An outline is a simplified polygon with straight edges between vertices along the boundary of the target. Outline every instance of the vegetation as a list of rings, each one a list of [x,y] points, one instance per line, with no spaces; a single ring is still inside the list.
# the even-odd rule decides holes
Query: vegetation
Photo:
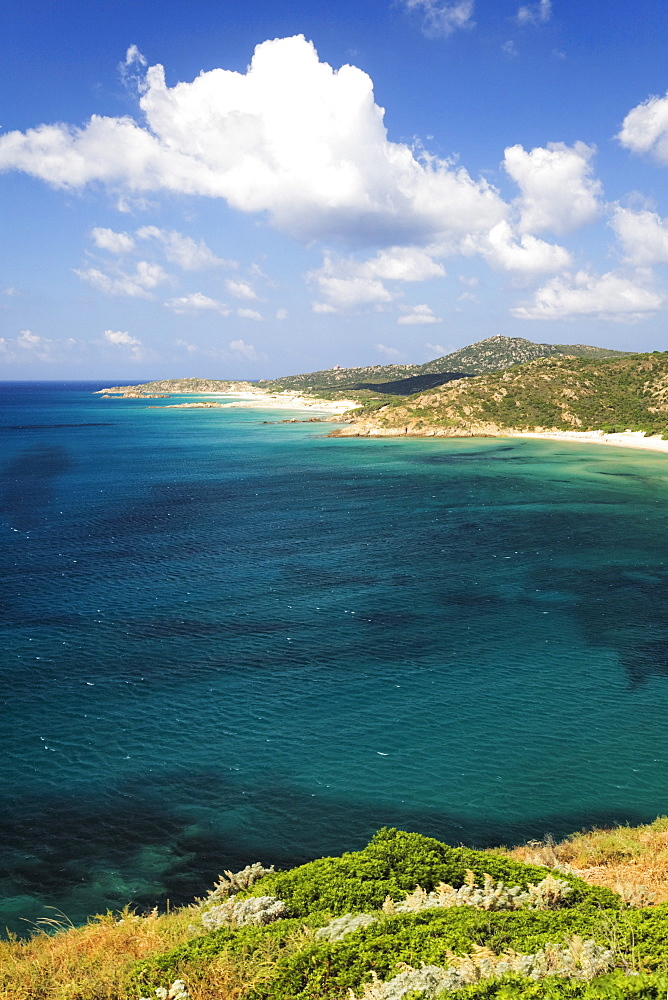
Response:
[[[568,355],[595,359],[611,356],[623,357],[625,353],[583,345],[561,345],[535,344],[523,338],[513,338],[497,335],[422,365],[378,365],[361,368],[336,368],[260,382],[261,386],[271,391],[294,390],[321,394],[325,390],[343,396],[370,389],[386,394],[401,396],[430,388],[464,375],[475,375],[502,370],[514,365],[527,363],[538,358]]]
[[[140,916],[129,911],[92,918],[85,927],[42,928],[29,940],[0,942],[0,999],[5,1000],[137,1000],[141,997],[198,1000],[429,1000],[529,1000],[657,998],[668,993],[668,903],[651,903],[649,891],[639,889],[641,880],[668,893],[668,819],[662,818],[649,825],[578,834],[558,844],[548,841],[488,852],[449,846],[418,834],[382,829],[365,849],[315,861],[283,873],[255,865],[219,880],[205,899],[171,913]],[[281,899],[289,915],[261,925],[235,921],[233,912],[270,911],[264,901]],[[232,919],[219,927],[205,917],[227,903]]]
[[[185,393],[209,393],[214,392],[247,391],[252,388],[252,383],[245,381],[216,380],[195,378],[186,378],[182,379],[168,379],[150,382],[139,385],[111,387],[97,391],[97,394],[114,393],[124,393],[132,391],[144,394],[149,394],[158,392]]]
[[[431,389],[457,379],[497,371],[545,357],[571,355],[585,358],[624,357],[624,353],[583,345],[559,345],[535,344],[525,339],[494,336],[422,365],[377,365],[355,368],[335,368],[256,382],[232,381],[193,378],[160,380],[134,386],[118,386],[100,390],[100,394],[134,392],[144,394],[160,392],[183,393],[199,393],[259,390],[267,392],[295,391],[330,399],[354,397],[358,401],[372,405],[379,400],[388,402],[388,397],[401,397]]]
[[[495,433],[504,429],[531,430],[601,430],[609,432],[631,430],[654,434],[668,434],[668,352],[648,354],[627,355],[596,359],[554,356],[540,359],[499,372],[454,382],[426,393],[391,402],[372,413],[366,409],[357,412],[353,419],[353,433],[388,433],[395,429],[400,433],[461,435]]]

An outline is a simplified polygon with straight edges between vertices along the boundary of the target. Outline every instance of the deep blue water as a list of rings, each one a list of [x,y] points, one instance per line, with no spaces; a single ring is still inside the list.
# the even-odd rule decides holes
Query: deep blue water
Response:
[[[3,384],[1,388],[0,533],[2,537],[0,623],[3,653],[0,925],[20,929],[55,905],[75,922],[110,907],[186,901],[205,890],[220,872],[256,860],[284,865],[360,846],[381,825],[394,825],[473,845],[506,843],[599,823],[648,820],[666,811],[668,686],[668,457],[619,449],[527,440],[326,440],[323,425],[264,423],[285,416],[262,410],[149,410],[141,400],[104,401],[90,393],[100,384]]]

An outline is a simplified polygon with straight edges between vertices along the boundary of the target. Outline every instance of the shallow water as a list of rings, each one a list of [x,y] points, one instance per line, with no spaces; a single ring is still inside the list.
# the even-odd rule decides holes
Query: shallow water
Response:
[[[0,925],[21,929],[56,906],[75,922],[111,906],[185,901],[204,891],[220,871],[258,859],[283,865],[360,846],[381,825],[395,825],[478,846],[569,832],[586,824],[647,820],[664,811],[668,764],[664,735],[668,696],[668,459],[661,454],[529,439],[452,441],[325,439],[321,425],[271,423],[267,410],[150,410],[142,400],[104,401],[90,393],[98,385],[2,385],[0,496],[3,666]]]

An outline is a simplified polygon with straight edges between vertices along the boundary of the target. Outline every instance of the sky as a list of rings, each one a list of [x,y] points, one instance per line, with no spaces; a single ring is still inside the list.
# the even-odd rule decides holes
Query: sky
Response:
[[[583,343],[635,351],[668,350],[668,6],[664,1],[486,0],[256,0],[23,0],[0,10],[3,55],[0,77],[0,379],[268,378],[332,367],[424,362],[497,333],[544,343]]]

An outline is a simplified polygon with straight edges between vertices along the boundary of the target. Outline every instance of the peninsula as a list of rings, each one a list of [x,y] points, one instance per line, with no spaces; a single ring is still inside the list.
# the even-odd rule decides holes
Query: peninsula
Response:
[[[668,353],[635,354],[582,345],[546,345],[497,335],[421,366],[395,365],[350,369],[333,369],[255,383],[191,378],[155,381],[135,386],[119,386],[99,391],[106,398],[152,398],[165,394],[212,396],[217,399],[164,404],[160,407],[213,408],[223,406],[318,410],[347,425],[332,431],[334,437],[436,437],[531,436],[629,446],[668,451]]]

